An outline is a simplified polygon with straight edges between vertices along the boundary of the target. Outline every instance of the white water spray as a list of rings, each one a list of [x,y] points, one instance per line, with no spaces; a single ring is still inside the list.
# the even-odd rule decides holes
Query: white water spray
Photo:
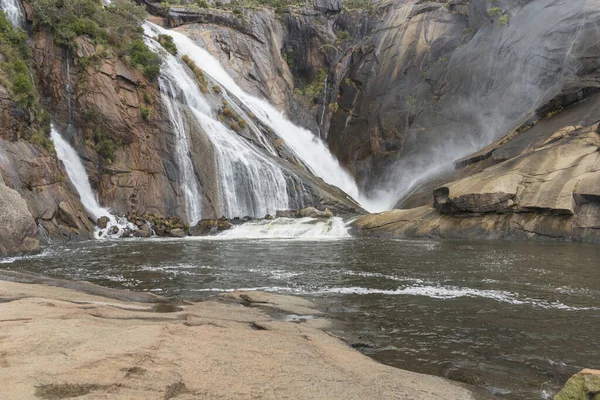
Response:
[[[11,23],[15,28],[21,27],[24,19],[22,7],[19,0],[0,0],[0,7],[4,12],[6,16]]]
[[[202,198],[199,186],[194,171],[186,125],[182,113],[181,105],[176,99],[179,94],[175,85],[166,74],[161,74],[159,81],[159,86],[163,96],[161,96],[164,105],[167,110],[172,127],[175,133],[176,141],[176,161],[178,164],[182,181],[181,186],[186,206],[186,211],[189,222],[193,225],[201,219]]]
[[[136,229],[133,224],[128,223],[124,218],[117,217],[111,213],[109,209],[100,206],[92,189],[84,166],[80,158],[75,150],[58,132],[53,126],[51,132],[51,139],[53,143],[58,157],[63,163],[70,180],[79,194],[80,198],[82,204],[95,220],[104,217],[108,217],[109,221],[105,237],[119,237],[125,228]],[[100,237],[100,231],[96,231],[96,238]],[[114,229],[115,233],[109,233],[113,231]]]
[[[308,130],[296,126],[284,117],[285,116],[266,101],[253,97],[240,88],[215,58],[204,49],[195,44],[190,38],[178,32],[165,29],[151,23],[147,23],[149,29],[155,32],[172,36],[177,47],[181,54],[185,54],[193,60],[195,64],[235,96],[266,125],[272,128],[277,135],[282,139],[311,170],[315,174],[330,184],[338,187],[354,198],[367,210],[371,208],[368,200],[361,195],[354,179],[348,172],[343,169],[336,158],[331,154],[323,141]]]
[[[302,218],[298,219],[280,218],[271,221],[265,220],[261,221],[249,222],[238,226],[234,226],[232,229],[221,234],[217,237],[248,239],[319,239],[328,238],[332,239],[350,237],[347,226],[341,218],[335,217],[325,220],[319,220],[312,218]]]
[[[286,177],[280,168],[219,120],[201,92],[196,81],[191,77],[188,67],[178,58],[161,50],[158,43],[152,40],[147,40],[148,45],[155,51],[164,55],[164,61],[161,70],[161,89],[168,97],[169,106],[174,110],[180,110],[183,106],[187,107],[213,144],[218,168],[218,181],[222,206],[218,212],[229,217],[242,217],[247,216],[262,217],[280,210],[289,208],[290,200],[287,189]],[[195,180],[188,146],[184,152],[186,160],[181,161],[181,167],[190,180]],[[190,135],[179,111],[175,116],[178,120],[177,124],[181,130],[177,132],[179,141],[189,141]],[[144,26],[148,36],[154,36],[165,31],[148,22]]]

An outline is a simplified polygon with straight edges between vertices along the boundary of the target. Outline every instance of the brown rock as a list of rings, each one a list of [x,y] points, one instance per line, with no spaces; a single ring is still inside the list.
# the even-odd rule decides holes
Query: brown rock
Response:
[[[360,400],[364,399],[475,400],[475,391],[445,379],[402,370],[383,365],[352,349],[342,341],[320,330],[311,322],[300,324],[278,321],[259,307],[244,307],[215,300],[171,306],[166,299],[156,297],[154,303],[125,301],[133,294],[94,287],[96,293],[110,293],[110,297],[87,294],[64,288],[0,281],[0,297],[10,300],[0,306],[0,320],[11,322],[3,324],[0,345],[0,376],[3,397],[8,399],[57,398],[57,393],[89,397],[108,396],[113,398],[136,399],[193,398],[220,399],[244,397],[270,400],[288,398],[303,400],[330,399]],[[305,300],[289,296],[282,301],[272,294],[259,299],[276,308],[281,303],[295,313],[316,313]],[[157,312],[166,309],[172,312]]]
[[[4,183],[0,183],[0,256],[12,255],[35,252],[39,251],[39,236],[37,226],[28,208],[25,200],[15,191],[7,187]]]
[[[106,229],[110,221],[109,217],[103,216],[104,217],[100,217],[97,221],[97,226],[101,229]]]
[[[219,226],[219,221],[212,219],[204,219],[199,221],[196,225],[190,228],[189,232],[191,236],[203,236],[211,234],[217,231]]]
[[[175,228],[177,229],[173,229],[170,231],[170,235],[174,237],[182,238],[186,236],[187,236],[185,231],[183,229]]]
[[[329,218],[334,217],[332,213],[329,209],[325,209],[325,211],[320,211],[313,207],[307,207],[298,211],[298,215],[303,218],[309,217],[312,218]]]

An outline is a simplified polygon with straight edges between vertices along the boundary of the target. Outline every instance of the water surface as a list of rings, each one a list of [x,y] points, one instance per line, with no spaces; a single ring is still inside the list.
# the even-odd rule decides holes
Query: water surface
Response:
[[[514,399],[550,398],[571,375],[584,367],[600,369],[600,247],[586,245],[554,243],[470,242],[347,239],[304,241],[299,240],[213,239],[96,241],[49,248],[40,256],[0,260],[0,268],[30,271],[61,278],[90,281],[105,286],[152,292],[191,299],[233,289],[262,290],[308,296],[333,317],[344,322],[344,335],[357,347],[380,362],[409,370],[445,376],[480,386],[501,398]]]

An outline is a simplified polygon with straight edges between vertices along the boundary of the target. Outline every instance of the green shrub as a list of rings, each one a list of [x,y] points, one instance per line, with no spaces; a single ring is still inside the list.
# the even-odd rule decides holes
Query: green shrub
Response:
[[[498,20],[498,28],[499,28],[503,26],[508,24],[508,14],[503,14]]]
[[[117,144],[112,140],[104,135],[100,129],[96,128],[94,132],[93,138],[96,151],[101,158],[110,163],[114,160],[114,152],[117,148]]]
[[[115,56],[134,61],[131,65],[137,67],[150,79],[156,78],[160,70],[160,60],[157,55],[153,57],[147,53],[152,53],[143,41],[143,31],[142,24],[146,17],[146,12],[144,7],[129,0],[114,0],[107,6],[103,6],[100,0],[31,0],[30,3],[34,11],[34,27],[48,29],[53,35],[56,44],[67,46],[74,50],[77,46],[75,39],[79,36],[87,36],[95,44],[101,44],[109,50],[105,56]]]
[[[161,60],[159,56],[151,51],[141,38],[132,43],[129,49],[129,57],[130,61],[129,64],[141,70],[146,77],[151,80],[155,79],[160,74],[160,68]]]
[[[14,100],[22,106],[30,109],[35,113],[37,108],[39,107],[37,90],[32,80],[28,64],[31,58],[31,54],[28,45],[28,36],[21,28],[15,29],[5,16],[4,12],[0,9],[0,52],[5,58],[6,62],[0,62],[0,84],[9,90]]]
[[[149,121],[150,117],[150,110],[147,108],[143,107],[142,106],[140,110],[142,118],[146,121]]]
[[[185,55],[181,58],[191,70],[194,74],[197,79],[198,84],[201,92],[205,94],[208,93],[208,83],[206,77],[204,73],[195,63],[189,56]]]
[[[498,7],[494,7],[489,10],[488,9],[488,14],[491,18],[492,17],[503,14],[502,13],[502,10]]]
[[[177,47],[174,42],[172,36],[165,34],[160,34],[158,37],[158,41],[165,50],[166,50],[173,55],[177,55],[178,51]]]
[[[336,41],[339,43],[341,43],[347,41],[351,39],[351,36],[348,31],[344,30],[337,32],[337,37]]]

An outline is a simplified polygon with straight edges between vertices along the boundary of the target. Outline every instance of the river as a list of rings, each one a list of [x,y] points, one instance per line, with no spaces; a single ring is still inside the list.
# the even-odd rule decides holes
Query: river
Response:
[[[351,238],[307,240],[273,239],[192,238],[186,239],[117,240],[93,241],[46,248],[40,256],[0,259],[0,268],[28,271],[66,279],[90,281],[100,285],[155,293],[187,299],[195,299],[231,289],[261,290],[309,297],[330,316],[339,321],[334,333],[347,338],[350,343],[380,362],[408,370],[444,376],[485,388],[500,399],[549,399],[572,374],[585,367],[600,368],[600,246],[563,243],[470,242],[363,239]]]

